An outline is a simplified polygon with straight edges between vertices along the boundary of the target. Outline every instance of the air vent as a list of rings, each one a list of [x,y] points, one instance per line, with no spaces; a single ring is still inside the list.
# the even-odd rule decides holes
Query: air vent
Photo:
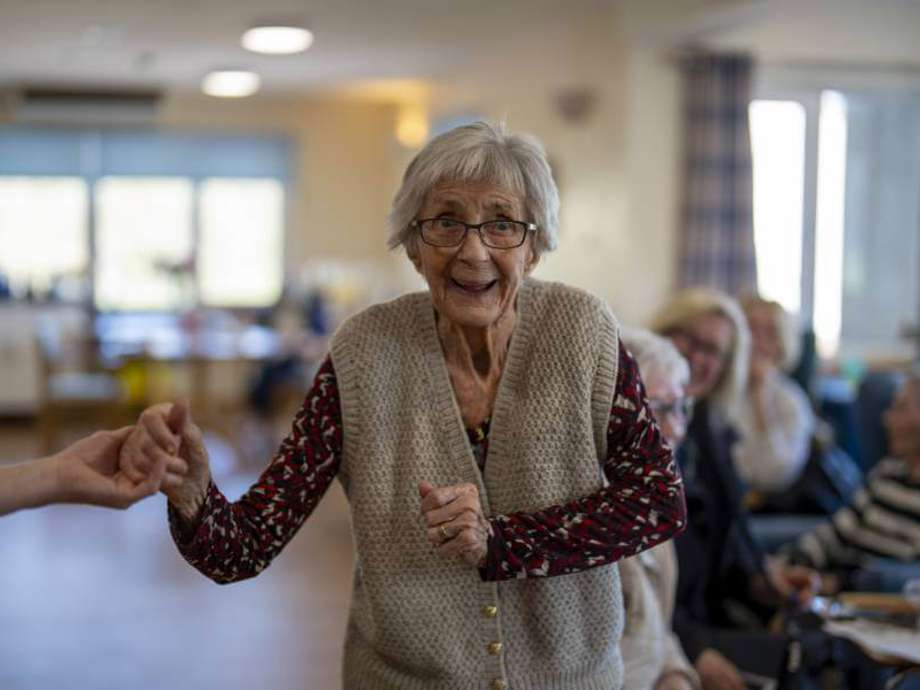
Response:
[[[100,125],[137,124],[150,122],[154,117],[162,95],[160,91],[98,88],[81,89],[29,86],[18,90],[14,95],[13,118],[16,122],[42,124],[71,124]]]

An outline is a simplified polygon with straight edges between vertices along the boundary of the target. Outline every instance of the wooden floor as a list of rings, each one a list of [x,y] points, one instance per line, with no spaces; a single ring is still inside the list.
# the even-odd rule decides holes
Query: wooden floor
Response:
[[[343,639],[351,584],[352,552],[345,500],[337,483],[273,566],[252,581],[218,587],[188,566],[176,552],[167,530],[163,496],[151,498],[125,512],[61,505],[0,518],[0,690],[325,690],[339,687]],[[228,496],[237,497],[257,475],[261,462],[236,463],[231,451],[212,436],[215,479]],[[37,456],[37,440],[28,425],[0,425],[0,463]]]

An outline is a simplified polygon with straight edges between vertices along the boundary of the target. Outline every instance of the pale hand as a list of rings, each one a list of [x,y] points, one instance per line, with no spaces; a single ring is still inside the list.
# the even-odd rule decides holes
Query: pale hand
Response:
[[[421,500],[421,513],[426,525],[428,541],[435,547],[439,556],[448,559],[460,559],[472,567],[480,567],[484,564],[487,553],[488,538],[491,532],[491,527],[482,510],[477,486],[469,483],[436,487],[427,482],[421,482],[418,487]]]
[[[113,431],[101,431],[79,441],[50,457],[56,470],[58,493],[55,499],[61,502],[80,503],[123,509],[159,490],[166,470],[165,460],[160,459],[148,464],[145,471],[129,475],[119,467],[119,455],[134,428],[129,426]]]
[[[654,685],[654,690],[693,690],[693,686],[687,676],[678,672],[670,672],[659,678],[658,682]]]
[[[722,654],[714,649],[708,648],[698,656],[694,665],[699,675],[704,690],[746,690],[746,686],[742,679],[736,666]]]

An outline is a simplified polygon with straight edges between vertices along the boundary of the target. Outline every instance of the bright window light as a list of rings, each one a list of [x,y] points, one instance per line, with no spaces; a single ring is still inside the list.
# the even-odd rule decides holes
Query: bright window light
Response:
[[[97,209],[96,256],[96,302],[99,309],[132,310],[162,310],[187,308],[194,304],[192,217],[193,207],[193,182],[186,178],[130,177],[107,177],[100,180],[95,188]]]
[[[847,141],[847,106],[845,97],[839,92],[823,91],[821,95],[818,138],[818,171],[816,209],[814,324],[819,354],[826,358],[835,357],[839,347],[841,323],[842,277],[844,241],[844,217]]]
[[[201,302],[213,306],[266,306],[275,303],[280,297],[283,280],[283,242],[284,188],[277,179],[210,179],[201,182],[199,199],[200,237],[198,268],[198,283]]]
[[[314,39],[313,34],[305,28],[293,26],[258,26],[248,30],[243,34],[241,43],[244,48],[253,52],[267,54],[294,54],[306,51],[312,44]]]
[[[758,292],[765,298],[777,301],[790,313],[799,313],[801,306],[802,241],[806,115],[803,105],[793,101],[757,100],[751,103],[749,110],[752,146],[754,231],[758,274]]]
[[[28,289],[44,292],[50,288],[55,278],[78,277],[88,268],[88,187],[83,179],[71,177],[0,177],[0,273],[8,279],[12,288],[18,292]]]

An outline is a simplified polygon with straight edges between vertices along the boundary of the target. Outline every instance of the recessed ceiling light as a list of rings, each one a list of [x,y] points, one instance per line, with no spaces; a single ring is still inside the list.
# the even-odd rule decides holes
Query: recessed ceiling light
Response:
[[[205,94],[216,97],[234,98],[250,96],[259,90],[260,82],[260,76],[254,72],[241,70],[216,70],[207,74],[202,81],[201,88]]]
[[[305,51],[312,45],[314,38],[310,31],[302,27],[278,25],[265,25],[251,28],[242,35],[241,43],[244,48],[253,52],[268,54],[292,54]]]

